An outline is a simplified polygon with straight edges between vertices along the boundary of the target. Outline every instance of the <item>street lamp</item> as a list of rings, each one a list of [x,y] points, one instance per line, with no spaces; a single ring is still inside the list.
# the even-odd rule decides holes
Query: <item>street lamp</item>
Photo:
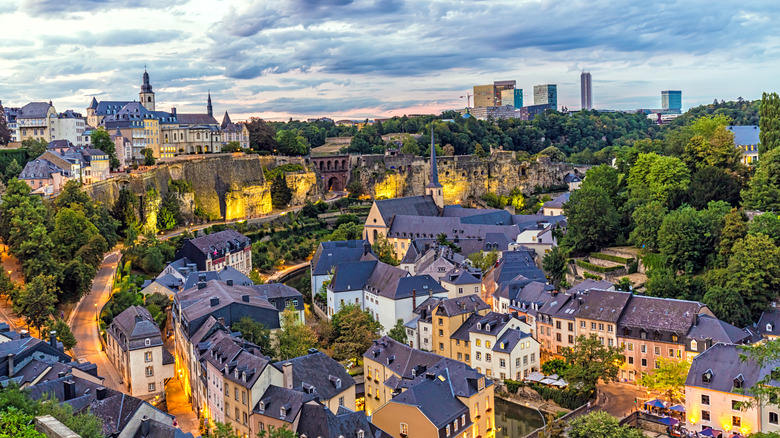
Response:
[[[533,408],[539,413],[543,420],[543,427],[547,428],[546,427],[546,419],[545,417],[537,407],[529,405],[531,404],[527,402],[525,404],[526,407]]]
[[[96,302],[94,306],[95,308],[95,320],[98,321],[98,316],[97,309],[98,305]]]

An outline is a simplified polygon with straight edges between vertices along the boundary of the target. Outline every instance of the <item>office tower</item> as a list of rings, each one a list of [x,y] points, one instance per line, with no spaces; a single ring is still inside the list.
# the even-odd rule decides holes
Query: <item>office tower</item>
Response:
[[[581,109],[592,110],[592,96],[591,77],[591,73],[582,71],[581,76]]]
[[[501,106],[513,106],[516,108],[521,108],[523,105],[523,89],[508,89],[501,91]]]
[[[499,106],[514,105],[514,98],[512,98],[511,103],[506,103],[502,102],[502,95],[503,91],[510,90],[514,90],[516,86],[516,80],[510,80],[508,81],[494,81],[494,95],[495,97],[494,102],[494,106]]]
[[[534,105],[550,104],[552,109],[558,109],[557,104],[557,84],[545,84],[541,85],[534,85]]]
[[[662,109],[667,110],[673,111],[677,113],[681,113],[682,105],[682,92],[679,90],[662,90]]]
[[[494,89],[494,85],[490,84],[491,85],[486,85],[474,86],[473,89],[474,107],[486,107],[495,106]]]

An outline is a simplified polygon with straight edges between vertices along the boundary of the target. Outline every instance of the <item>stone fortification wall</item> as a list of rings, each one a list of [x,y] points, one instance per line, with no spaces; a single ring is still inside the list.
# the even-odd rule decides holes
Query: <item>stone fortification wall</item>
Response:
[[[322,188],[317,173],[301,157],[276,157],[251,155],[237,157],[233,156],[205,157],[201,159],[167,163],[156,166],[144,172],[133,173],[116,177],[85,187],[85,191],[95,199],[111,206],[117,198],[121,187],[127,187],[136,194],[143,195],[151,184],[155,187],[162,197],[168,190],[168,181],[184,179],[192,184],[192,193],[179,196],[182,210],[186,217],[191,218],[196,208],[200,208],[212,219],[236,220],[257,217],[271,212],[271,181],[267,181],[262,168],[271,169],[282,164],[302,164],[306,170],[287,173],[287,182],[294,193],[290,205],[303,205],[307,200],[314,201],[322,198]]]
[[[470,204],[484,194],[491,192],[506,196],[513,188],[518,187],[525,193],[532,193],[536,187],[546,188],[564,185],[563,177],[574,168],[564,163],[551,163],[545,156],[536,161],[518,161],[513,152],[493,151],[490,157],[482,158],[474,156],[447,156],[437,158],[439,181],[444,187],[445,204],[461,203]],[[373,155],[365,155],[360,157],[351,178],[359,178],[368,193],[377,197],[385,197],[390,198],[404,196],[422,195],[430,177],[430,160],[410,155],[401,154],[393,156]]]

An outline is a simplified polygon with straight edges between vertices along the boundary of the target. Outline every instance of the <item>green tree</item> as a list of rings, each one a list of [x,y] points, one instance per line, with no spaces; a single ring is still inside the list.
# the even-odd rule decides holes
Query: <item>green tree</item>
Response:
[[[564,351],[564,357],[568,368],[562,374],[563,378],[571,385],[582,384],[582,390],[589,391],[594,389],[600,379],[606,383],[617,380],[620,365],[624,362],[624,357],[618,347],[604,345],[594,333],[589,336],[578,336],[574,347]]]
[[[292,198],[292,192],[288,185],[287,186],[286,174],[282,172],[276,176],[271,185],[271,195],[273,208],[278,209],[283,209],[287,207]]]
[[[420,148],[418,143],[416,139],[410,134],[403,135],[402,146],[400,152],[404,154],[410,154],[415,156],[420,155]]]
[[[567,218],[568,226],[568,231],[564,239],[564,245],[580,253],[595,251],[613,242],[618,231],[619,217],[615,207],[605,191],[599,187],[583,185],[580,189],[573,192],[568,202],[564,204],[564,213]]]
[[[596,166],[587,170],[585,178],[582,185],[591,185],[599,187],[604,190],[610,198],[614,201],[617,199],[618,192],[620,188],[619,173],[617,169],[607,164]]]
[[[742,195],[743,203],[746,208],[764,211],[780,211],[780,148],[774,148],[763,153],[755,169],[755,174],[751,179],[747,189],[742,191]]]
[[[768,93],[764,92],[760,103],[759,112],[760,117],[759,122],[760,133],[759,134],[759,153],[762,155],[780,146],[780,98],[776,92]],[[761,160],[765,159],[761,156]]]
[[[113,206],[111,213],[114,218],[120,221],[120,228],[127,237],[129,229],[137,229],[139,225],[138,211],[139,205],[138,197],[129,189],[125,187],[122,187],[119,192],[118,197]]]
[[[229,141],[226,145],[221,148],[222,152],[232,153],[233,152],[242,152],[242,148],[239,141]]]
[[[11,138],[11,132],[8,126],[3,106],[0,103],[0,145],[6,145],[10,142]]]
[[[407,340],[406,327],[405,327],[402,319],[398,319],[395,326],[389,331],[388,336],[397,341],[401,343],[406,344]]]
[[[177,196],[174,192],[170,190],[163,196],[157,218],[157,228],[161,230],[173,230],[176,226],[184,223],[184,219],[181,213],[179,201]]]
[[[358,198],[364,194],[365,192],[364,188],[362,184],[359,180],[354,180],[347,185],[346,189],[348,192],[350,198]]]
[[[282,327],[277,333],[278,357],[281,359],[295,358],[307,354],[308,349],[315,347],[317,342],[316,335],[311,327],[301,323],[298,318],[298,312],[288,307],[281,314],[281,323]]]
[[[144,159],[144,165],[147,166],[151,166],[155,165],[156,161],[156,159],[154,156],[154,150],[150,148],[145,148],[141,150],[141,154],[143,155]]]
[[[669,213],[664,219],[658,232],[658,241],[660,252],[666,257],[667,265],[675,271],[684,271],[688,273],[695,273],[703,266],[708,253],[709,230],[707,229],[700,213],[691,207],[684,207]]]
[[[73,431],[82,438],[104,438],[102,420],[95,415],[88,411],[85,412],[75,413],[72,406],[66,403],[60,403],[58,399],[45,397],[40,402],[38,410],[38,415],[51,415]]]
[[[56,287],[56,279],[52,276],[48,276],[40,275],[35,277],[27,283],[14,304],[14,311],[18,314],[23,316],[29,325],[36,328],[40,332],[41,328],[44,327],[48,320],[50,315],[54,312],[59,292]]]
[[[727,268],[728,276],[726,286],[738,292],[742,297],[746,306],[750,310],[753,322],[758,320],[762,312],[770,305],[772,301],[780,292],[780,249],[771,238],[763,234],[749,235],[734,244]]]
[[[538,155],[543,156],[549,156],[550,160],[556,162],[560,162],[565,161],[566,157],[564,153],[558,148],[554,146],[549,146],[543,150],[538,153]]]
[[[273,425],[269,425],[267,429],[258,431],[257,438],[298,438],[299,436],[297,433],[289,429],[286,424],[281,427],[277,427]]]
[[[638,247],[644,248],[653,251],[658,249],[658,233],[660,229],[667,212],[666,207],[659,201],[651,201],[636,208],[632,214],[632,219],[635,225],[629,236],[629,242]]]
[[[330,236],[325,240],[332,241],[357,240],[362,239],[363,231],[363,225],[355,223],[346,223],[339,225],[337,229],[332,232]]]
[[[542,261],[542,267],[547,276],[557,289],[563,279],[565,279],[568,266],[568,254],[566,250],[556,246],[549,252],[545,255]]]
[[[45,438],[45,435],[37,431],[34,422],[34,416],[23,413],[14,407],[10,407],[0,412],[0,417],[2,417],[2,421],[0,421],[0,437],[5,438]]]
[[[281,154],[291,156],[306,155],[309,147],[307,140],[303,136],[292,130],[279,130],[276,134],[277,151]]]
[[[82,210],[76,210],[66,207],[60,209],[55,216],[54,227],[51,237],[59,252],[61,260],[68,260],[72,259],[76,252],[83,246],[93,237],[99,235],[97,228],[91,223]]]
[[[780,243],[780,218],[771,212],[766,212],[754,217],[747,228],[747,232],[752,235],[763,234],[773,239],[776,243]],[[740,237],[744,237],[744,230]],[[743,223],[743,227],[745,227],[744,222]]]
[[[569,423],[570,429],[568,435],[569,438],[643,438],[644,434],[640,430],[632,428],[626,425],[621,426],[618,419],[604,411],[594,411],[576,418]]]
[[[705,208],[710,201],[724,201],[733,206],[738,205],[740,200],[740,192],[742,188],[740,177],[731,172],[717,167],[709,166],[700,167],[692,176],[690,185],[686,197],[689,204],[695,208],[700,209]]]
[[[556,417],[556,415],[552,413],[547,413],[546,418],[546,424],[543,429],[539,433],[539,438],[565,438],[565,431],[567,427],[566,422]]]
[[[387,238],[380,234],[375,240],[372,246],[372,248],[379,261],[394,266],[398,266],[399,262],[395,255],[395,251],[392,245]]]
[[[23,140],[21,144],[23,148],[27,150],[28,157],[32,157],[36,158],[46,152],[48,147],[48,143],[41,138],[35,139],[29,138],[24,140]]]
[[[243,317],[231,327],[231,331],[236,331],[241,333],[244,339],[259,346],[264,355],[273,356],[270,330],[261,323],[247,316]]]
[[[109,156],[110,168],[113,169],[117,169],[121,164],[117,156],[115,144],[111,139],[110,135],[106,129],[101,127],[95,130],[94,130],[91,136],[91,144],[92,148],[100,150],[104,152]]]
[[[5,175],[4,181],[7,181],[11,179],[19,176],[23,170],[23,167],[19,164],[15,158],[11,160],[11,161],[6,168],[4,172],[4,177]]]
[[[704,295],[701,301],[720,319],[738,327],[743,327],[748,325],[752,322],[752,318],[750,310],[745,304],[743,298],[737,290],[712,284]]]
[[[742,409],[754,408],[760,406],[772,405],[777,406],[777,400],[780,400],[780,388],[773,382],[776,381],[776,367],[779,360],[780,362],[780,339],[774,339],[764,342],[754,344],[750,346],[743,346],[737,347],[741,350],[740,357],[741,362],[750,362],[756,365],[757,369],[765,370],[757,381],[749,388],[744,391],[752,396],[749,402],[744,402],[740,405]]]
[[[377,321],[366,311],[354,304],[350,304],[342,307],[332,318],[336,338],[333,346],[334,356],[343,359],[355,359],[357,364],[362,354],[370,347],[374,339],[379,338],[379,333],[382,329],[382,325]]]
[[[563,359],[555,358],[556,359],[551,359],[543,363],[541,367],[541,372],[547,375],[558,374],[560,375],[567,367],[566,363]]]
[[[277,146],[275,137],[276,135],[274,128],[262,119],[253,117],[246,125],[249,135],[249,144],[251,149],[259,151],[273,152]]]
[[[484,273],[494,266],[498,260],[499,252],[494,250],[488,252],[480,250],[479,252],[474,253],[470,254],[467,258],[475,268],[480,269]]]
[[[629,194],[633,204],[639,204],[653,200],[659,200],[667,205],[672,195],[684,192],[688,189],[690,182],[690,171],[683,161],[675,157],[661,156],[655,153],[644,153],[639,155],[629,174],[628,183]]]
[[[211,432],[213,434],[213,438],[240,438],[240,435],[235,431],[230,423],[214,422],[214,426]]]
[[[722,258],[724,266],[732,252],[731,251],[735,242],[741,239],[746,235],[748,228],[746,215],[740,210],[733,208],[724,218],[724,224],[721,230],[720,238],[718,244],[718,254]],[[763,223],[764,219],[759,220],[762,215],[754,219],[753,224],[759,223]],[[770,231],[764,229],[759,227],[763,231]],[[767,232],[763,232],[766,234],[772,236]],[[780,233],[780,228],[777,229]]]
[[[652,373],[643,373],[639,380],[639,385],[647,387],[651,391],[658,391],[665,395],[671,402],[678,401],[684,401],[684,393],[685,383],[691,364],[686,360],[678,360],[680,361],[659,357],[660,367],[656,368]]]
[[[475,146],[474,151],[474,155],[478,157],[483,158],[488,156],[488,152],[485,151],[481,144],[477,143]]]

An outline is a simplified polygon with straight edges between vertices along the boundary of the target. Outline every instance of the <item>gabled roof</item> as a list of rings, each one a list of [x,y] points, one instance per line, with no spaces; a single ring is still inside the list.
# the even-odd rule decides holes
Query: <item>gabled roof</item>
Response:
[[[566,183],[577,182],[581,182],[582,180],[579,176],[572,173],[567,173],[564,178],[564,182]]]
[[[509,353],[513,351],[515,347],[522,341],[530,340],[531,341],[536,342],[533,338],[530,333],[527,333],[517,328],[513,328],[505,331],[503,335],[497,340],[492,350],[496,352],[505,353]]]
[[[163,342],[159,327],[147,309],[141,306],[131,306],[115,317],[108,329],[108,333],[117,339],[119,344],[123,350],[132,350],[150,347],[161,346]],[[146,345],[146,339],[149,339],[149,345]]]
[[[312,275],[326,275],[336,266],[341,263],[359,261],[364,254],[371,252],[370,244],[365,240],[350,240],[348,241],[328,241],[320,243],[311,261]]]
[[[543,208],[562,208],[565,203],[569,201],[571,193],[567,192],[563,194],[550,201],[548,201],[543,204]]]
[[[242,248],[251,244],[251,240],[233,229],[225,230],[188,240],[193,246],[205,254],[215,251],[225,251],[234,250],[238,248]]]
[[[216,119],[212,116],[208,114],[197,114],[177,113],[177,118],[179,123],[183,124],[198,125],[219,125]]]
[[[763,312],[757,324],[757,331],[764,336],[771,336],[776,337],[780,336],[780,311],[774,307]]]
[[[625,310],[619,322],[619,327],[640,328],[648,331],[653,330],[675,333],[680,336],[686,335],[696,321],[699,313],[706,310],[706,306],[699,302],[642,296],[633,296],[627,292],[603,292],[592,290],[587,295],[595,293],[612,297],[617,297],[621,295],[627,295],[630,299],[625,305]],[[585,301],[598,303],[601,298],[593,298]],[[617,306],[622,300],[616,298],[613,303]]]
[[[462,415],[468,413],[468,407],[456,397],[453,394],[450,382],[451,376],[446,368],[432,377],[413,386],[392,399],[388,403],[396,403],[409,405],[417,407],[438,430],[451,423]],[[471,420],[470,415],[466,415],[467,421]]]
[[[440,294],[448,291],[429,275],[406,276],[398,279],[396,288],[380,289],[379,295],[395,300],[409,298],[416,292],[417,296],[421,296],[433,294]]]
[[[394,300],[399,289],[399,283],[400,279],[409,275],[408,271],[381,262],[377,262],[374,267],[365,284],[365,289],[374,293]],[[411,296],[411,287],[408,291],[408,296]]]
[[[769,362],[760,368],[755,360],[750,359],[743,361],[740,357],[743,353],[738,345],[718,343],[694,357],[686,381],[685,385],[717,391],[731,393],[737,393],[734,389],[734,381],[739,378],[743,379],[742,390],[746,396],[750,394],[749,389],[769,374],[774,369],[780,366],[780,361]],[[704,374],[710,372],[711,378],[709,383],[704,381]],[[773,381],[773,386],[780,386],[780,382]]]
[[[329,288],[335,292],[361,290],[365,285],[374,268],[379,262],[375,260],[371,261],[362,261],[342,263],[337,266]]]
[[[42,179],[40,178],[50,179],[52,174],[56,173],[65,174],[65,170],[57,166],[48,160],[39,158],[33,161],[28,162],[19,176],[19,180],[34,179]]]
[[[704,340],[711,339],[713,343],[722,343],[739,344],[744,342],[752,335],[747,332],[707,314],[697,315],[695,324],[690,330],[687,335],[687,339]]]
[[[314,352],[306,355],[284,361],[277,362],[272,365],[282,372],[284,363],[292,363],[293,389],[303,391],[303,384],[311,385],[315,394],[323,400],[328,400],[332,398],[355,385],[354,380],[340,363],[321,352]]]
[[[230,266],[227,266],[219,271],[205,271],[201,272],[197,271],[191,272],[187,275],[184,284],[183,289],[188,289],[197,285],[198,281],[204,281],[217,280],[223,282],[227,282],[228,280],[232,280],[234,285],[251,286],[254,284],[251,279],[241,272]]]
[[[46,117],[51,106],[52,106],[50,102],[31,102],[20,108],[17,118],[42,118]]]
[[[389,435],[370,423],[363,412],[353,412],[341,407],[338,414],[334,414],[329,408],[316,401],[309,401],[303,405],[297,430],[298,435],[310,437],[358,438],[358,432],[363,430],[365,438],[389,438]]]
[[[229,125],[233,124],[232,123],[232,122],[227,111],[226,111],[223,117],[223,120],[221,126],[224,129]]]
[[[504,327],[513,319],[521,320],[511,314],[493,312],[492,311],[478,318],[476,324],[472,326],[469,330],[470,333],[474,333],[488,335],[496,335],[503,330]]]
[[[116,114],[123,108],[128,104],[133,102],[127,101],[99,101],[95,109],[95,114],[99,116],[107,116],[112,114]]]
[[[274,385],[270,385],[263,394],[253,409],[253,412],[289,423],[293,423],[300,413],[302,408],[305,403],[315,399],[315,395],[302,392],[298,390],[282,388]],[[281,408],[285,407],[285,415],[281,416]]]
[[[437,315],[451,317],[477,311],[490,309],[490,306],[483,301],[478,294],[473,294],[452,299],[442,298],[438,304],[434,313]]]
[[[413,196],[406,197],[374,201],[385,223],[389,225],[390,219],[397,215],[426,216],[439,216],[439,211],[432,197],[428,196]]]
[[[760,143],[760,129],[757,125],[737,126],[733,125],[726,128],[734,134],[734,145],[739,146],[756,145]]]
[[[520,275],[529,280],[546,282],[546,278],[543,271],[537,266],[534,258],[535,252],[529,249],[519,249],[514,251],[504,251],[496,267],[488,272],[486,276],[500,287],[506,282],[515,278]]]
[[[582,301],[577,311],[577,317],[579,318],[596,320],[617,323],[626,305],[633,295],[629,292],[595,290],[591,290],[586,294],[580,295]],[[629,322],[633,323],[642,320],[643,315],[635,312],[627,316]],[[664,316],[656,314],[653,317],[657,319]]]

